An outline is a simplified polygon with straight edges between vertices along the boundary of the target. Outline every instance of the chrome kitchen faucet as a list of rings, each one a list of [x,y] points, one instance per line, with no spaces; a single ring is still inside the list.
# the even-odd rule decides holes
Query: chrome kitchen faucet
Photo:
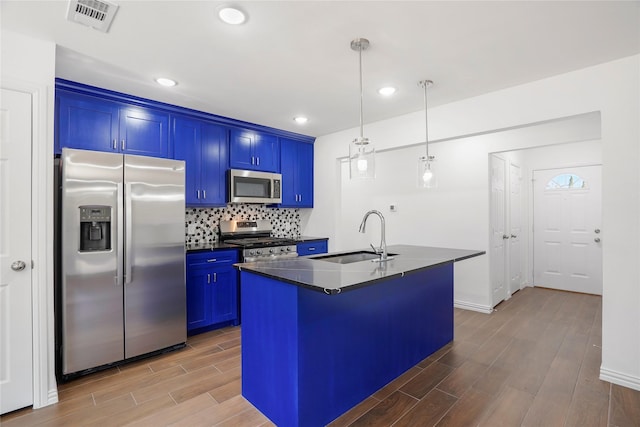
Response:
[[[385,262],[394,258],[393,257],[389,257],[387,252],[385,232],[385,221],[384,217],[380,211],[374,210],[370,210],[364,216],[359,228],[359,232],[363,233],[365,232],[366,222],[368,218],[371,214],[375,214],[380,218],[381,222],[381,237],[380,248],[377,248],[370,244],[375,253],[380,255],[380,259],[372,261]]]

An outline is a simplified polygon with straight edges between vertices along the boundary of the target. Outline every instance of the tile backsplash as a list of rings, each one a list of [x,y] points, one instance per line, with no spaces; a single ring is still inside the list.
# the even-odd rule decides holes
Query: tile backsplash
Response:
[[[300,214],[298,209],[282,208],[274,208],[253,204],[229,204],[225,207],[211,208],[187,208],[185,218],[185,243],[194,244],[218,240],[217,229],[220,220],[254,220],[265,219],[271,221],[273,228],[272,236],[294,238],[300,235]]]

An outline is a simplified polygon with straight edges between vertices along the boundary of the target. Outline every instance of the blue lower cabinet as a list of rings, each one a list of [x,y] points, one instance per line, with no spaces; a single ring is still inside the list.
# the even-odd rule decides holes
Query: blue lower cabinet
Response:
[[[328,253],[328,240],[316,240],[318,241],[302,242],[297,244],[297,251],[299,256],[303,256],[310,255]]]
[[[187,253],[187,272],[186,277],[187,299],[187,332],[191,335],[224,326],[239,324],[238,294],[238,273],[232,266],[239,261],[239,255],[237,250],[221,250],[192,253]]]

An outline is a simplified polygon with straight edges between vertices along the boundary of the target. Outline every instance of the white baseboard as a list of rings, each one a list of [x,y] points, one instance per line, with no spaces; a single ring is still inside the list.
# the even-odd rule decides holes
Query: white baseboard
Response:
[[[58,403],[59,399],[58,391],[56,387],[55,389],[53,389],[49,390],[48,395],[48,399],[46,405],[50,405],[53,404]]]
[[[474,311],[483,313],[488,314],[492,313],[493,309],[492,307],[463,301],[458,300],[454,300],[454,307],[457,308]]]
[[[600,380],[606,381],[622,386],[636,390],[640,391],[640,377],[631,376],[626,374],[600,367]]]

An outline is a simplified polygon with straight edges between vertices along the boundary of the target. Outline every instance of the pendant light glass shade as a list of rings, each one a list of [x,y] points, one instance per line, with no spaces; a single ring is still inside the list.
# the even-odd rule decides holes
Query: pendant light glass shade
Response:
[[[367,49],[370,43],[367,39],[359,38],[351,41],[351,49],[359,52],[360,104],[360,136],[352,141],[349,146],[350,179],[361,178],[375,178],[375,148],[368,138],[363,137],[363,95],[362,72],[362,51]]]
[[[437,188],[437,177],[434,168],[434,164],[435,160],[434,156],[426,157],[428,156],[422,156],[418,158],[417,167],[417,184],[419,188],[424,188],[428,189],[433,188]]]
[[[435,156],[429,154],[428,124],[427,101],[427,88],[434,84],[432,80],[422,80],[417,84],[424,89],[425,130],[425,155],[418,157],[417,162],[417,184],[418,188],[432,189],[437,188],[438,184],[436,173],[434,169]]]
[[[350,179],[359,178],[375,178],[375,147],[371,144],[367,138],[356,138],[350,143],[349,150],[350,174]]]

